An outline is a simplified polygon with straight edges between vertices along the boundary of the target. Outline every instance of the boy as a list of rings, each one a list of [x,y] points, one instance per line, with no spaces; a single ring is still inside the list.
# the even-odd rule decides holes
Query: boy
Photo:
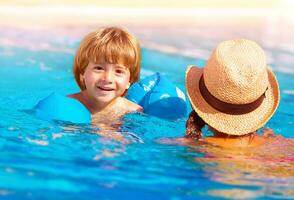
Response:
[[[100,122],[106,119],[111,120],[117,119],[129,112],[142,111],[142,107],[124,98],[128,88],[139,79],[141,56],[141,51],[139,43],[136,38],[126,31],[116,27],[108,27],[89,33],[81,42],[75,56],[73,70],[75,79],[81,90],[79,93],[67,95],[69,97],[75,99],[82,103],[89,111],[92,117],[92,121]]]

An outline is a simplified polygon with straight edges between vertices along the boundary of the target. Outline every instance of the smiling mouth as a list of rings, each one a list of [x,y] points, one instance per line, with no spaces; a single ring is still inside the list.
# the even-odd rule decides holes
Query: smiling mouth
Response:
[[[109,88],[103,87],[98,86],[97,88],[103,91],[113,91],[114,89],[113,88]]]

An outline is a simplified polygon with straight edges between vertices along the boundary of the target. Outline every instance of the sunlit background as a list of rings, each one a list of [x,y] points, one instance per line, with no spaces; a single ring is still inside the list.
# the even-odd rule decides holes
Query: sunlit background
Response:
[[[87,32],[100,26],[115,25],[126,27],[140,39],[144,47],[191,57],[200,57],[207,60],[211,50],[221,40],[243,37],[255,40],[264,47],[268,48],[277,47],[288,52],[294,52],[294,2],[290,0],[261,0],[257,1],[239,0],[209,0],[205,1],[185,0],[180,1],[176,0],[135,0],[120,1],[112,0],[104,1],[84,0],[86,1],[70,0],[29,0],[25,1],[17,0],[1,0],[0,5],[0,16],[1,36],[5,29],[34,32],[35,31],[45,31],[58,40],[64,37],[71,38],[80,38]],[[24,41],[13,33],[0,37],[0,45],[30,46],[30,48],[51,48]],[[291,65],[294,61],[292,56],[285,55],[274,59],[282,59],[284,63]],[[202,45],[207,45],[208,52],[199,50]],[[284,66],[283,70],[293,73],[291,68]],[[273,59],[269,54],[269,60]]]

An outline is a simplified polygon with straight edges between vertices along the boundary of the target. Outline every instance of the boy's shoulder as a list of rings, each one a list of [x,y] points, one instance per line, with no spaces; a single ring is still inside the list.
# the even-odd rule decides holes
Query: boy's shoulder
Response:
[[[135,112],[142,112],[143,110],[144,109],[140,106],[122,97],[118,97],[112,106],[106,108],[99,112],[94,114],[92,117],[92,121],[94,124],[97,123],[102,123],[104,124],[111,123],[114,121],[118,120],[126,114],[128,113]]]
[[[123,97],[122,96],[119,100],[119,103],[120,107],[124,108],[125,109],[129,112],[142,112],[143,110],[143,108],[139,105]]]

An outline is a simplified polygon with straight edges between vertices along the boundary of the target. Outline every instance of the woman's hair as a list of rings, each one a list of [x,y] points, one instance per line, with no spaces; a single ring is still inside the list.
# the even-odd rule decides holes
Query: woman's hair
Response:
[[[141,58],[141,50],[139,42],[136,38],[127,31],[117,27],[109,27],[97,30],[86,35],[81,42],[75,56],[73,70],[74,76],[77,83],[82,90],[86,89],[84,83],[80,79],[80,75],[83,74],[90,61],[99,64],[97,63],[105,62],[113,64],[121,64],[127,67],[130,71],[130,82],[131,84],[138,81],[140,72]]]
[[[201,130],[206,124],[198,114],[193,110],[190,114],[188,119],[186,122],[186,133],[185,137],[187,138],[191,138],[196,139],[198,140],[202,138],[202,134]],[[209,129],[213,132],[215,136],[226,138],[232,138],[236,137],[240,138],[246,136],[250,136],[250,140],[251,142],[257,133],[256,131],[254,132],[248,133],[241,136],[228,135],[228,134],[220,132],[214,128],[208,125]]]
[[[198,140],[202,138],[202,134],[201,130],[205,125],[205,123],[199,115],[193,110],[190,114],[188,120],[186,122],[186,133],[185,137],[187,138],[191,138],[196,139]]]

